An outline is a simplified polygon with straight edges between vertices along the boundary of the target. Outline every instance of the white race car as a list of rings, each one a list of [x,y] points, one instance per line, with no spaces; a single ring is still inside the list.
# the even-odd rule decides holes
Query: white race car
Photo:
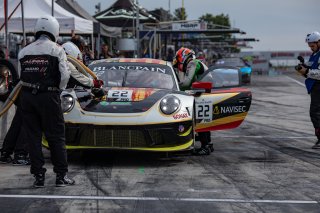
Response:
[[[77,87],[64,91],[61,95],[62,106],[66,125],[66,139],[67,149],[121,149],[155,151],[175,151],[192,149],[194,145],[196,132],[233,128],[239,126],[247,115],[251,102],[251,92],[243,88],[231,88],[238,87],[241,81],[240,71],[236,68],[213,68],[204,73],[200,81],[193,84],[194,89],[189,91],[180,91],[177,77],[170,63],[162,60],[150,59],[128,59],[123,58],[93,61],[88,67],[104,82],[103,88],[99,91]],[[218,89],[211,86],[212,83],[223,89]],[[47,147],[47,142],[43,139],[43,144]]]

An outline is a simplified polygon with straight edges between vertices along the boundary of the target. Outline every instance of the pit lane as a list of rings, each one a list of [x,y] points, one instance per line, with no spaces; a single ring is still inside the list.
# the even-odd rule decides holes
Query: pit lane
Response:
[[[267,75],[254,75],[250,86],[253,96],[253,101],[247,118],[239,128],[233,130],[212,132],[215,150],[210,156],[191,156],[187,153],[179,153],[172,155],[138,152],[101,151],[75,152],[69,152],[69,175],[75,179],[77,183],[74,187],[58,188],[54,186],[55,177],[53,173],[48,152],[45,150],[47,173],[46,185],[44,189],[32,189],[33,178],[29,173],[29,168],[0,164],[0,202],[1,212],[187,212],[319,212],[320,178],[320,151],[311,149],[315,139],[311,122],[309,116],[309,106],[310,100],[303,85],[303,78],[289,72],[283,73],[271,72]]]

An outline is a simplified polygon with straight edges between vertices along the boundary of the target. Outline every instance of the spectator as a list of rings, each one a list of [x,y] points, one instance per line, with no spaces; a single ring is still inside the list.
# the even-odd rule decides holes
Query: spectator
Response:
[[[99,56],[99,59],[103,59],[112,58],[113,56],[109,51],[109,46],[107,44],[103,44],[101,50],[101,52]]]
[[[172,48],[169,48],[168,51],[167,59],[165,60],[169,61],[173,61],[174,57],[174,52]]]

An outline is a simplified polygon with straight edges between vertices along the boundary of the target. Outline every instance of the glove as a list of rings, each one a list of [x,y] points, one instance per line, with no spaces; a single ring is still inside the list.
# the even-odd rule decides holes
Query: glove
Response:
[[[93,95],[97,98],[101,98],[106,95],[104,90],[99,88],[92,88],[91,92],[92,92]]]
[[[308,67],[302,64],[299,70],[296,70],[302,75],[306,75],[308,73],[309,69]]]
[[[94,79],[93,82],[95,88],[102,88],[100,87],[104,84],[102,80]]]

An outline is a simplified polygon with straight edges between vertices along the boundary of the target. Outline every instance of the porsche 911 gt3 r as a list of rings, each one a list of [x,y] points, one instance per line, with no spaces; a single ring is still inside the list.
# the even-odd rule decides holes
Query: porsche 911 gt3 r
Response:
[[[207,131],[234,127],[240,124],[249,110],[251,98],[251,94],[248,90],[242,89],[225,90],[218,92],[210,87],[206,94],[204,90],[206,83],[198,82],[197,89],[189,91],[180,91],[175,73],[170,63],[161,60],[149,59],[106,59],[92,62],[89,67],[105,84],[100,92],[93,90],[78,87],[64,91],[61,95],[62,106],[66,125],[66,143],[68,149],[88,149],[92,148],[115,149],[128,149],[152,151],[174,151],[192,149],[195,142],[195,135],[197,131]],[[250,98],[249,102],[243,103],[239,102],[243,97]],[[207,81],[204,75],[203,79]]]

